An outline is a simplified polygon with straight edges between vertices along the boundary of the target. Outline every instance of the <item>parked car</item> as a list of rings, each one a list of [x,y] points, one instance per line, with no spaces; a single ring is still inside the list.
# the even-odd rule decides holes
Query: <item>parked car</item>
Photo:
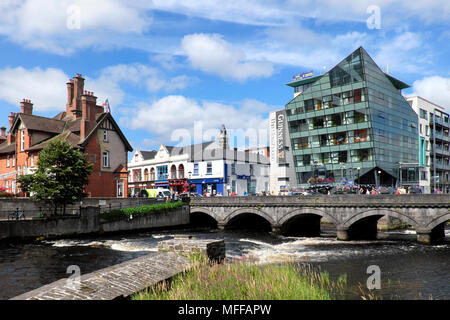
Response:
[[[201,194],[192,192],[190,193],[189,193],[185,192],[187,193],[182,193],[179,195],[181,198],[186,197],[204,197]]]

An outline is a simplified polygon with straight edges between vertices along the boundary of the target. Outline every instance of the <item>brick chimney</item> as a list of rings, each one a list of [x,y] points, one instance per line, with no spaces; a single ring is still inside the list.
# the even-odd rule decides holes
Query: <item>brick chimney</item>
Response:
[[[84,91],[84,79],[81,74],[78,73],[73,80],[69,80],[67,84],[68,96],[68,101],[66,107],[66,115],[71,116],[75,118],[80,118],[82,113],[81,106],[81,97]]]
[[[0,128],[1,131],[0,136],[0,137],[6,139],[6,130],[7,128],[3,126]]]
[[[14,123],[14,121],[16,114],[12,112],[11,111],[9,118],[8,116],[9,122],[9,129],[8,140],[8,144],[11,144],[13,142],[13,138],[14,136],[11,131],[12,127]]]
[[[84,140],[96,124],[96,118],[97,104],[96,106],[97,97],[95,97],[93,92],[85,91],[83,95],[81,95],[81,117],[80,138]]]
[[[32,115],[33,107],[33,103],[32,105],[31,100],[25,99],[24,98],[20,104],[21,110],[21,114]]]
[[[67,87],[67,96],[66,111],[66,115],[72,115],[71,108],[72,110],[72,105],[74,94],[74,81],[73,79],[69,79],[69,82],[66,83]]]

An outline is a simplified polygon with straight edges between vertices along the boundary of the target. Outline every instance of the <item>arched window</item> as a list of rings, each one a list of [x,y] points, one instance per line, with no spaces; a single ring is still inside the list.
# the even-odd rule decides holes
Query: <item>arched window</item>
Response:
[[[184,168],[183,164],[181,164],[179,165],[178,174],[178,178],[180,179],[184,179]]]
[[[173,165],[171,167],[171,179],[176,179],[177,177],[176,167],[177,166]]]
[[[149,179],[149,173],[148,169],[145,169],[144,172],[144,181],[148,181]]]
[[[150,173],[150,180],[153,181],[155,180],[155,169],[153,168],[151,168]]]

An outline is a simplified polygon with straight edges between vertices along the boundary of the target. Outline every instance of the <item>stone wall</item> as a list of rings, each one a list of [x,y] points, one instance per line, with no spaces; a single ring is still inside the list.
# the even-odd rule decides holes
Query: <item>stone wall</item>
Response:
[[[159,252],[151,254],[81,276],[78,281],[71,277],[70,281],[63,279],[24,294],[15,297],[10,300],[110,300],[128,297],[160,282],[171,278],[177,274],[187,270],[192,266],[190,260],[175,253],[165,253]]]
[[[99,207],[86,207],[81,210],[80,216],[76,216],[54,217],[42,219],[32,219],[13,221],[4,220],[0,222],[0,240],[21,239],[31,239],[44,236],[45,237],[73,236],[94,233],[115,232],[137,230],[185,225],[189,224],[189,206],[182,206],[168,211],[167,213],[156,213],[146,216],[129,219],[124,219],[116,221],[108,221],[100,219],[100,211]]]

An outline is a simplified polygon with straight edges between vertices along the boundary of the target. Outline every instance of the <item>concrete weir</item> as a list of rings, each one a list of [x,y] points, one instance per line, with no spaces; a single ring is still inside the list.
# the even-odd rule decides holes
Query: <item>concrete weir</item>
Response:
[[[81,276],[78,280],[72,276],[68,279],[65,278],[24,294],[15,297],[10,300],[109,300],[125,298],[172,277],[177,274],[187,270],[191,267],[191,263],[189,259],[172,252],[159,252],[153,253]]]
[[[221,261],[225,259],[226,249],[224,240],[213,240],[207,239],[199,240],[190,236],[185,237],[180,237],[170,240],[162,241],[158,243],[158,251],[163,252],[175,252],[184,255],[195,254],[197,253],[206,256],[209,260],[216,261]]]

